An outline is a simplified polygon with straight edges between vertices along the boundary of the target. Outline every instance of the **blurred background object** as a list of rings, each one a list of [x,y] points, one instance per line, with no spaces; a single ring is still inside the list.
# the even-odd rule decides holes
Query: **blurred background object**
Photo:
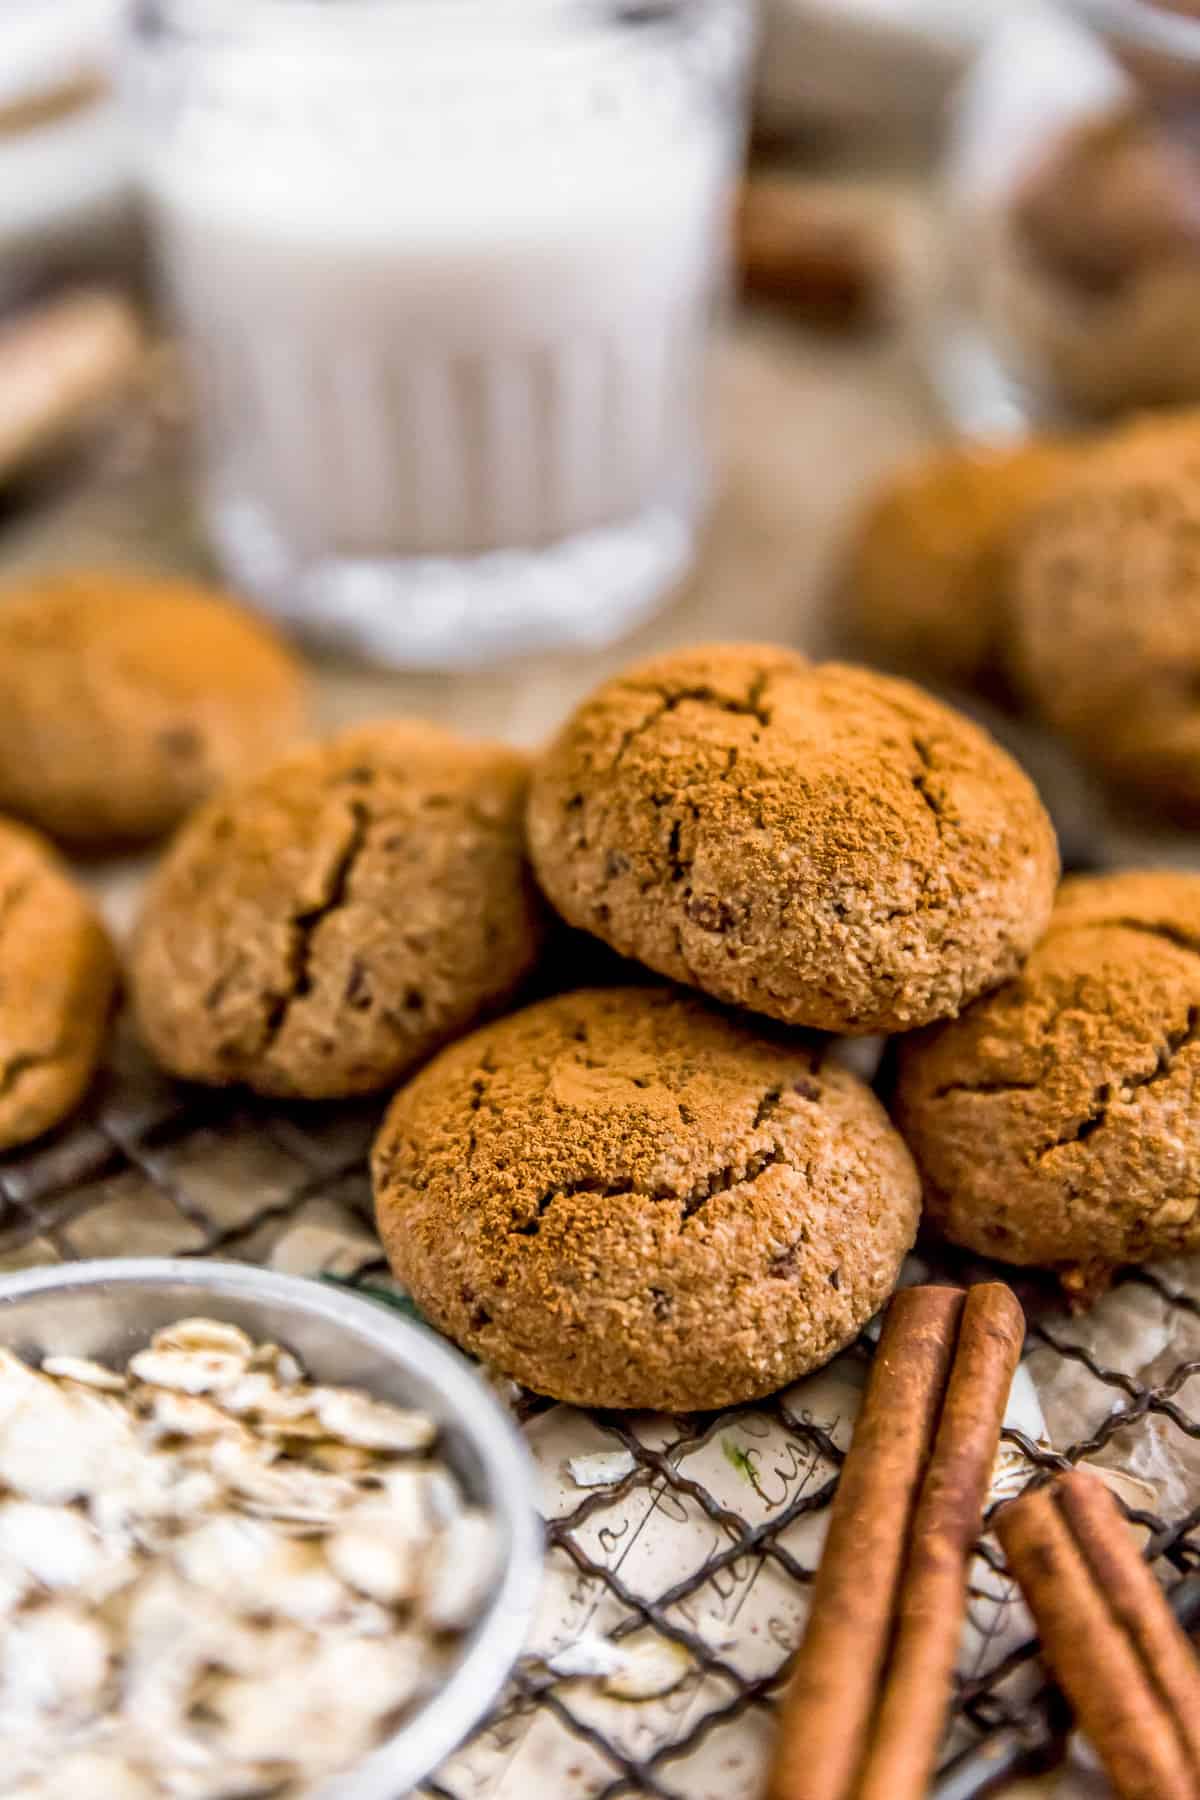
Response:
[[[1012,10],[1005,0],[762,0],[762,51],[758,65],[756,108],[759,128],[773,137],[831,131],[888,135],[914,133],[925,138],[936,132],[951,87],[991,29]]]
[[[58,274],[108,271],[127,262],[134,249],[130,147],[120,103],[112,88],[113,65],[124,9],[122,0],[6,0],[0,15],[0,302],[25,295]]]
[[[957,425],[991,435],[1021,429],[1031,421],[1102,420],[1129,408],[1193,401],[1200,396],[1200,343],[1194,325],[1200,305],[1200,20],[1150,0],[1069,0],[1061,6],[1023,5],[990,37],[963,89],[956,108],[947,168],[948,317],[937,321],[930,362]]]
[[[893,207],[872,194],[850,195],[833,184],[794,173],[750,172],[743,181],[736,219],[735,243],[744,294],[775,303],[804,323],[828,329],[852,329],[894,322],[899,308],[905,255],[902,221]]]
[[[552,0],[516,7],[461,0],[442,6],[353,0],[331,9],[288,0],[237,6],[217,0],[151,0],[140,8],[133,72],[150,217],[197,381],[208,523],[226,573],[309,634],[401,663],[468,664],[557,642],[606,642],[659,605],[688,565],[709,482],[702,403],[706,349],[726,263],[728,210],[743,141],[743,80],[751,38],[748,0],[663,0],[652,6],[602,7]]]
[[[0,487],[45,465],[88,436],[133,386],[141,365],[143,343],[137,315],[127,299],[112,289],[77,289],[18,312],[0,324]]]

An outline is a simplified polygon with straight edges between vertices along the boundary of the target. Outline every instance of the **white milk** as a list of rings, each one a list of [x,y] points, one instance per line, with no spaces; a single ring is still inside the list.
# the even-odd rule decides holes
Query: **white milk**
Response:
[[[298,622],[398,661],[448,665],[560,641],[601,642],[656,605],[689,559],[704,473],[701,409],[706,336],[724,271],[725,229],[740,132],[750,6],[737,0],[410,0],[318,6],[267,0],[160,0],[171,26],[141,42],[143,164],[167,275],[198,370],[211,528],[230,574]]]
[[[372,556],[473,554],[511,546],[538,546],[633,517],[690,478],[698,452],[697,382],[711,301],[716,224],[725,200],[725,169],[714,145],[697,134],[613,161],[582,149],[540,173],[521,157],[448,173],[434,186],[383,171],[353,192],[314,168],[283,187],[163,162],[154,181],[167,267],[204,381],[211,460],[220,489],[257,501],[278,533],[316,553]]]

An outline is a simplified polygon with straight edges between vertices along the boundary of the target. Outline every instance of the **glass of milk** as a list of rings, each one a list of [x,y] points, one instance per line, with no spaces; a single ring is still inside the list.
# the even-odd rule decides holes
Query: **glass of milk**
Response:
[[[167,283],[197,373],[206,507],[215,545],[230,577],[305,632],[398,664],[450,667],[562,643],[595,644],[614,638],[659,605],[688,565],[706,488],[703,408],[705,351],[724,282],[730,193],[741,155],[744,81],[751,35],[750,0],[142,0],[129,65],[141,124],[142,165]]]

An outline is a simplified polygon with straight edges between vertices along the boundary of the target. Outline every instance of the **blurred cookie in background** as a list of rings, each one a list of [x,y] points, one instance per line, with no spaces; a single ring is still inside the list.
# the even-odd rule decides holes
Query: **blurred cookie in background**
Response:
[[[73,846],[108,847],[161,837],[213,791],[258,769],[303,733],[307,712],[306,680],[300,664],[273,631],[221,592],[194,582],[142,570],[72,570],[30,578],[0,595],[0,806]]]
[[[804,324],[834,331],[850,331],[889,323],[898,312],[915,221],[893,194],[872,191],[861,184],[814,178],[781,169],[752,169],[742,183],[735,218],[735,247],[743,292],[752,299],[770,302]]]
[[[1033,709],[1120,792],[1186,824],[1200,819],[1200,411],[1136,421],[1104,442],[1022,528],[1013,547],[1011,619],[1013,669]]]
[[[1050,495],[1081,452],[1067,441],[1035,439],[1009,446],[954,445],[913,460],[884,480],[860,516],[842,566],[839,591],[853,643],[888,665],[953,685],[1002,692],[1007,686],[1005,667],[1007,538],[1022,515]]]

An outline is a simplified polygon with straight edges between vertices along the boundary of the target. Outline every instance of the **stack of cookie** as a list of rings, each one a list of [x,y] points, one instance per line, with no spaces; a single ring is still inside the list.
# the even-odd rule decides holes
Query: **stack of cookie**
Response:
[[[543,1393],[603,1406],[709,1408],[771,1391],[825,1361],[854,1337],[895,1285],[918,1223],[919,1182],[908,1152],[875,1096],[837,1061],[829,1034],[899,1032],[951,1015],[1020,968],[1048,917],[1058,867],[1052,829],[1029,781],[982,732],[906,683],[763,646],[728,646],[664,657],[606,684],[578,709],[532,772],[529,849],[542,889],[564,919],[679,986],[622,988],[557,997],[459,1044],[426,1067],[393,1103],[374,1155],[380,1226],[394,1266],[433,1320],[471,1350]]]
[[[1116,792],[1188,825],[1200,820],[1200,451],[1200,413],[1142,418],[1102,438],[1068,443],[1036,442],[1009,449],[951,449],[901,472],[875,497],[861,520],[843,572],[842,595],[859,641],[885,663],[1016,704],[1053,728]]]
[[[587,699],[532,768],[512,752],[397,723],[358,729],[294,755],[202,808],[177,837],[151,886],[132,952],[133,1002],[145,1038],[168,1068],[187,1077],[318,1099],[403,1085],[388,1114],[373,1157],[380,1229],[395,1269],[433,1322],[505,1373],[558,1398],[605,1406],[704,1409],[771,1391],[825,1361],[855,1336],[893,1289],[917,1228],[921,1186],[909,1152],[875,1094],[835,1056],[833,1035],[905,1032],[952,1016],[1020,970],[1050,917],[1058,866],[1052,829],[1028,779],[980,730],[905,682],[763,646],[730,646],[679,654],[628,672]],[[534,971],[547,915],[538,887],[563,920],[662,979],[556,995],[492,1023]]]

